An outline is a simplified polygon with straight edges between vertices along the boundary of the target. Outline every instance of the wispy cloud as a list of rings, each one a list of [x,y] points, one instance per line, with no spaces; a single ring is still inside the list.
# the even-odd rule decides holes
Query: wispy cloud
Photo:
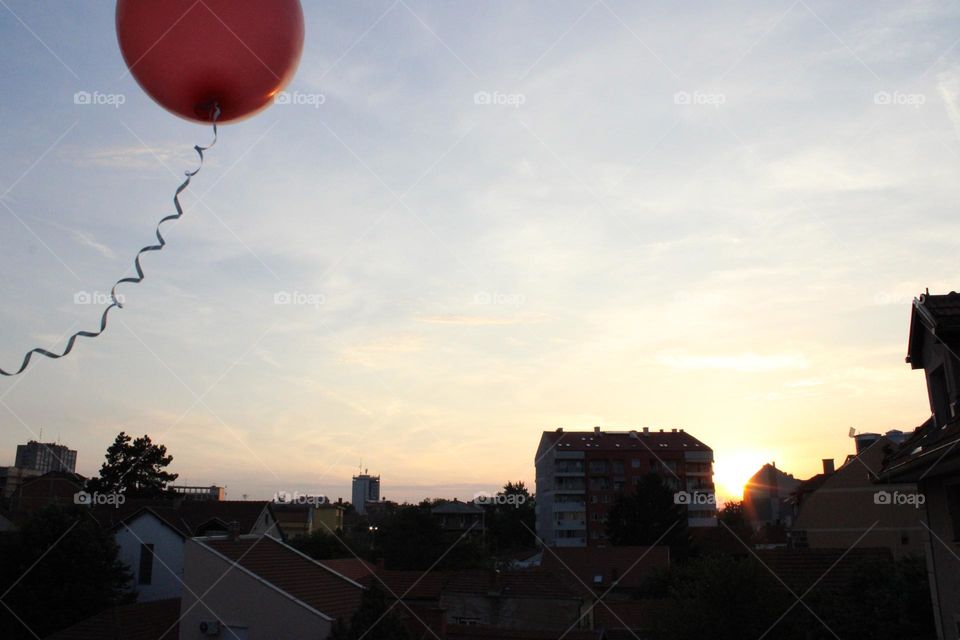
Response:
[[[691,370],[727,370],[748,373],[756,373],[790,369],[803,369],[809,366],[807,359],[801,354],[788,353],[774,354],[759,354],[750,352],[737,354],[702,355],[679,353],[660,353],[656,359],[659,363],[674,369]]]
[[[546,318],[543,314],[527,313],[499,316],[482,316],[462,314],[446,314],[417,317],[418,322],[439,325],[486,326],[498,326],[542,323]]]
[[[95,240],[95,238],[90,233],[79,231],[74,231],[74,236],[80,244],[93,249],[103,256],[110,259],[115,259],[117,254],[109,247]]]

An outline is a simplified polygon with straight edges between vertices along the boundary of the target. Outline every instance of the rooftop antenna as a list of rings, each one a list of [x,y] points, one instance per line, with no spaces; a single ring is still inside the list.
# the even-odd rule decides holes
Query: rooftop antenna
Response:
[[[42,432],[42,425],[39,429],[39,434],[38,438],[41,443],[43,439]]]

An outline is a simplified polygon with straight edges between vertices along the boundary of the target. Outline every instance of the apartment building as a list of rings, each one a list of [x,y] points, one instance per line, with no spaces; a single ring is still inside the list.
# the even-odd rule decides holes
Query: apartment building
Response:
[[[656,473],[686,504],[689,527],[716,526],[716,505],[713,480],[713,451],[682,429],[654,430],[605,431],[596,426],[592,431],[544,431],[536,455],[537,534],[549,546],[581,546],[606,544],[606,515],[620,492],[630,492],[641,478],[650,473]]]
[[[380,476],[372,476],[365,469],[365,473],[352,477],[352,503],[358,515],[367,513],[367,503],[376,503],[380,501]]]
[[[43,443],[32,440],[26,444],[17,446],[15,462],[15,467],[37,471],[41,474],[56,471],[72,473],[76,472],[77,451],[57,443]]]

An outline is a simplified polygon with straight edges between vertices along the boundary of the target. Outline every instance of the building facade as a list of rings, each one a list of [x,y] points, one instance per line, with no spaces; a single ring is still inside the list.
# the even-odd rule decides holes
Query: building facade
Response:
[[[368,502],[379,502],[380,498],[380,476],[372,476],[365,472],[352,478],[352,503],[357,513],[365,514],[367,510],[366,507]]]
[[[61,471],[75,474],[77,451],[56,443],[42,443],[30,440],[27,444],[17,446],[15,462],[16,467],[37,471],[42,474],[54,471]]]
[[[659,475],[674,492],[678,503],[685,505],[689,527],[716,527],[716,504],[713,477],[713,454],[710,448],[681,429],[659,430],[604,431],[597,427],[592,431],[566,432],[562,429],[542,434],[536,457],[537,535],[547,546],[581,546],[606,544],[606,521],[608,513],[620,493],[629,493],[643,477],[651,473]]]
[[[172,485],[168,488],[175,492],[185,500],[200,500],[223,501],[225,497],[225,488],[220,486],[213,485],[209,486],[196,486]]]
[[[914,369],[922,369],[926,379],[931,416],[885,459],[881,477],[888,485],[882,487],[890,497],[888,502],[895,503],[894,487],[898,484],[916,484],[915,504],[922,501],[923,524],[930,590],[938,636],[942,640],[960,640],[960,488],[960,294],[951,292],[945,295],[922,294],[913,304],[906,362]]]

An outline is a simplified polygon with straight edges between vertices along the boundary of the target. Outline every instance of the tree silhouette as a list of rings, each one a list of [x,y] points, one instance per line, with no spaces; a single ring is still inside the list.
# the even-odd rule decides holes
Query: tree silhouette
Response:
[[[0,593],[4,593],[4,604],[10,608],[0,611],[0,637],[12,639],[43,637],[98,613],[108,607],[129,601],[134,595],[125,589],[131,577],[125,566],[118,559],[118,548],[111,537],[89,515],[86,509],[74,506],[51,505],[33,514],[19,532],[0,535]]]
[[[390,608],[383,590],[375,582],[363,594],[360,607],[352,616],[349,628],[340,620],[333,630],[329,640],[358,640],[362,638],[366,640],[410,640],[410,636],[395,609]]]
[[[122,493],[131,498],[157,498],[173,494],[166,486],[179,476],[163,470],[173,461],[172,455],[168,455],[165,445],[154,444],[148,435],[133,439],[124,432],[120,432],[108,449],[98,478],[92,478],[88,481],[87,490],[91,492],[108,493]]]
[[[645,545],[661,544],[668,545],[674,549],[685,548],[688,542],[685,511],[676,503],[674,494],[664,483],[661,477],[651,473],[642,478],[631,493],[620,494],[608,514],[607,531],[610,542],[614,545]]]

